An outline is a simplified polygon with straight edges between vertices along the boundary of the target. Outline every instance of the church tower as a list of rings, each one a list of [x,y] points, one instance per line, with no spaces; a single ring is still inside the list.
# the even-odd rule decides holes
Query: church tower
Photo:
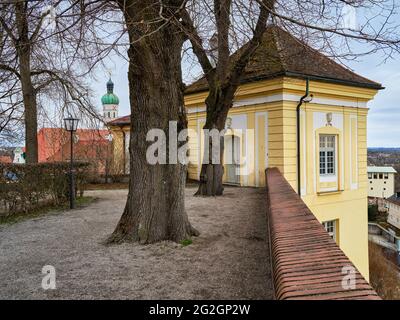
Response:
[[[106,94],[102,96],[101,100],[103,107],[103,118],[106,123],[118,117],[118,112],[119,98],[113,93],[114,85],[110,77],[106,85],[107,87],[107,92]]]

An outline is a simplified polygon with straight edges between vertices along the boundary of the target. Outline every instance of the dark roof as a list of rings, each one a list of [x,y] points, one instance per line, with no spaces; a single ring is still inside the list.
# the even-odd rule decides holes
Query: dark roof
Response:
[[[124,125],[129,125],[130,123],[130,115],[126,115],[128,116],[125,116],[115,119],[111,121],[107,122],[107,125],[115,125],[119,126]]]
[[[312,48],[279,27],[271,25],[266,30],[260,45],[249,62],[242,77],[241,82],[243,83],[283,76],[297,77],[355,86],[377,89],[383,89],[383,87],[378,83],[361,76],[344,67],[343,66]],[[185,93],[192,93],[204,91],[208,90],[208,84],[204,76],[187,87]],[[234,60],[246,45],[245,45],[230,57]]]
[[[396,204],[400,206],[400,197],[397,196],[397,192],[388,198],[386,200],[392,203]]]

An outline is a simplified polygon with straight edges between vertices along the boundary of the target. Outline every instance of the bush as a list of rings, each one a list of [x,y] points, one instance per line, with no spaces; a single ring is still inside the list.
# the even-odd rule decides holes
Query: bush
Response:
[[[376,221],[379,214],[378,209],[378,205],[368,205],[368,221]]]
[[[120,183],[124,182],[124,181],[126,177],[126,175],[122,174],[113,174],[109,176],[110,180],[114,183]]]
[[[17,213],[25,213],[45,203],[50,204],[58,205],[64,202],[68,199],[69,191],[69,163],[65,162],[59,162],[55,163],[23,164],[0,164],[0,214],[5,215],[11,215]],[[75,179],[75,190],[82,196],[87,177],[86,177],[89,164],[85,163],[74,163]]]

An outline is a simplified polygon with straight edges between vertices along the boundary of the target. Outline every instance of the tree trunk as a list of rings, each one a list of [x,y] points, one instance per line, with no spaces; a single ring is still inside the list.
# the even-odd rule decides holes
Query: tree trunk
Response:
[[[203,158],[203,162],[201,166],[200,178],[198,190],[195,194],[197,196],[218,196],[223,195],[224,186],[223,188],[224,162],[224,139],[222,135],[219,144],[220,150],[219,161],[216,165],[212,160],[213,139],[209,139],[208,143],[204,143]],[[222,89],[216,86],[217,87],[211,89],[206,100],[207,114],[206,123],[203,129],[208,129],[209,130],[216,129],[220,132],[224,130],[228,112],[232,104],[232,101],[228,95],[222,91]]]
[[[213,149],[213,141],[214,140],[210,139],[207,145],[205,142],[204,149],[203,164],[201,165],[200,180],[199,187],[195,195],[198,196],[219,196],[223,194],[224,187],[223,186],[223,177],[224,173],[223,160],[224,147],[223,138],[221,138],[219,143],[220,151],[220,163],[218,164],[213,163],[211,153]],[[208,155],[208,163],[205,163],[205,160]]]
[[[169,121],[178,121],[178,131],[187,127],[187,123],[184,106],[181,70],[181,50],[184,38],[179,30],[170,23],[159,30],[136,42],[137,33],[129,29],[131,43],[128,53],[130,63],[128,72],[131,110],[130,161],[130,173],[129,192],[126,205],[121,218],[115,230],[109,239],[109,242],[136,241],[143,243],[151,243],[164,240],[181,241],[199,233],[190,225],[185,209],[185,184],[187,168],[181,164],[162,164],[150,165],[146,159],[146,152],[151,142],[146,142],[146,135],[149,130],[155,128],[162,129],[166,135],[168,141]]]
[[[20,78],[23,97],[24,109],[25,135],[26,159],[27,163],[38,163],[38,151],[37,128],[37,111],[36,92],[31,80],[31,67],[30,63],[31,55],[31,43],[29,38],[29,34],[27,16],[26,7],[24,2],[17,2],[15,5],[16,19],[19,39],[16,46],[20,69]]]
[[[30,64],[29,53],[24,52],[19,56],[20,60],[20,68],[22,91],[23,95],[24,109],[25,135],[26,157],[26,163],[38,163],[38,151],[37,128],[37,112],[36,93],[34,88],[32,84],[30,73]]]

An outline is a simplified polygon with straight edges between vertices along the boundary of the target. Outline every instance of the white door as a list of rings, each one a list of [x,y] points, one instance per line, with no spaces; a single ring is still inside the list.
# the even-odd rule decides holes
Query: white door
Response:
[[[226,135],[224,141],[224,158],[225,178],[225,182],[231,184],[240,184],[240,137],[233,135]]]

